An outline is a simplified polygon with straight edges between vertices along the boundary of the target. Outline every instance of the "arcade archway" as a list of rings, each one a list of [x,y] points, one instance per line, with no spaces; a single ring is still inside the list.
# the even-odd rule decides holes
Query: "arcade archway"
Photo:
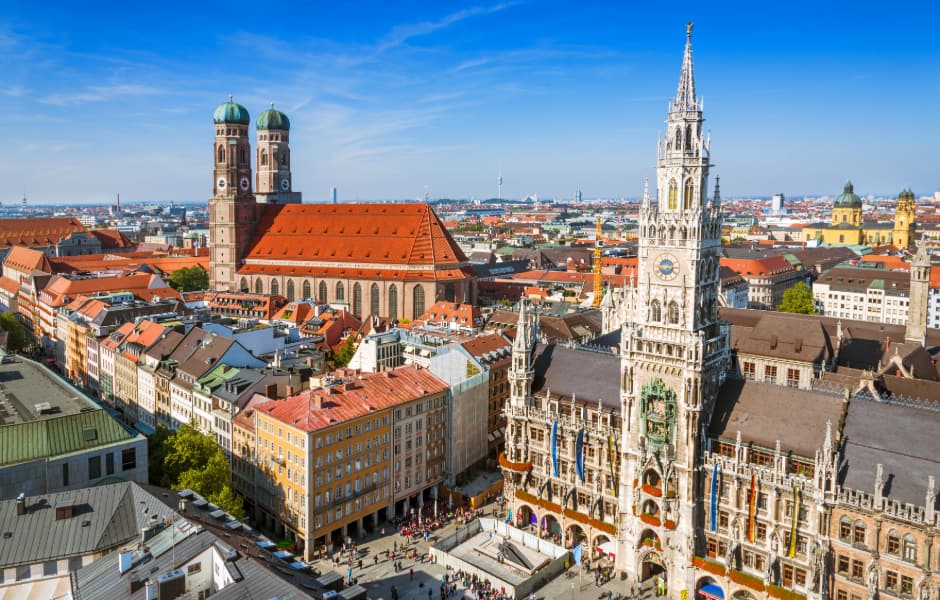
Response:
[[[723,589],[714,578],[706,576],[701,578],[697,581],[695,586],[696,592],[695,596],[696,600],[725,600],[725,595]]]
[[[639,572],[641,581],[647,581],[666,572],[663,559],[659,553],[655,551],[649,551],[641,556]]]
[[[556,518],[553,515],[547,514],[541,518],[541,524],[542,534],[550,536],[556,539],[560,539],[562,535],[562,529],[560,524]]]
[[[534,525],[538,525],[538,520],[537,516],[530,506],[522,504],[518,508],[515,517],[515,523],[517,527],[521,529]]]
[[[587,542],[588,538],[583,529],[578,524],[572,524],[567,528],[565,542],[567,547],[572,547],[575,545]]]
[[[751,592],[742,589],[734,592],[732,596],[733,600],[756,600],[756,598]]]

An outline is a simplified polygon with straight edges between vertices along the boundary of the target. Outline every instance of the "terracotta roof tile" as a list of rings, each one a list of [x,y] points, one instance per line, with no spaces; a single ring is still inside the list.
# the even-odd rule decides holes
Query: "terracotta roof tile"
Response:
[[[22,246],[15,246],[9,250],[3,262],[4,268],[12,269],[24,273],[29,273],[35,270],[38,270],[49,273],[53,272],[48,258],[43,252]]]
[[[0,219],[0,245],[15,246],[48,246],[56,244],[65,237],[74,232],[88,232],[87,228],[75,217],[54,217],[51,218]]]

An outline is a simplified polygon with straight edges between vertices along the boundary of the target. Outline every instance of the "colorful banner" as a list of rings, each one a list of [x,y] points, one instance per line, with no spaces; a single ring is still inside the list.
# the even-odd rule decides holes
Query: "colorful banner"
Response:
[[[717,516],[718,486],[719,467],[715,463],[713,471],[711,490],[710,518],[711,522],[711,532],[717,531]]]
[[[584,429],[579,429],[576,440],[576,471],[579,478],[583,483],[585,481],[584,464]]]
[[[755,533],[756,525],[755,521],[756,517],[756,509],[758,493],[756,483],[756,475],[752,475],[749,511],[748,534],[748,542],[755,542]]]
[[[792,558],[796,556],[797,536],[797,527],[800,508],[800,493],[796,484],[793,485],[793,505],[790,541],[788,552],[788,557]]]
[[[558,422],[556,421],[552,425],[551,440],[552,461],[554,477],[559,477],[559,466],[557,445],[558,439]]]
[[[612,485],[612,493],[614,497],[617,497],[618,491],[618,483],[616,475],[616,465],[615,458],[616,458],[614,442],[614,437],[610,434],[608,437],[608,453],[609,463]]]

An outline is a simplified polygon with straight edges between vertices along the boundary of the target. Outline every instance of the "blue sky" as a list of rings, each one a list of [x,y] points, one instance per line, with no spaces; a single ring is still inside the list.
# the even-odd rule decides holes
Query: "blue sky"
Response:
[[[76,2],[7,2],[0,9],[0,201],[11,203],[26,193],[34,202],[100,202],[120,193],[123,201],[205,200],[211,193],[212,111],[230,93],[255,116],[272,102],[291,117],[294,182],[307,201],[325,200],[335,184],[341,200],[421,197],[426,187],[432,197],[495,197],[497,173],[503,172],[503,196],[570,197],[580,186],[586,198],[640,195],[644,177],[653,177],[656,139],[678,79],[686,20],[693,20],[696,81],[713,137],[713,157],[724,195],[838,193],[845,179],[852,178],[859,193],[895,193],[908,185],[921,195],[940,188],[940,47],[937,43],[939,4],[855,3],[845,8],[798,2],[715,4],[528,1],[478,4],[382,2],[244,3],[100,3],[92,10]]]

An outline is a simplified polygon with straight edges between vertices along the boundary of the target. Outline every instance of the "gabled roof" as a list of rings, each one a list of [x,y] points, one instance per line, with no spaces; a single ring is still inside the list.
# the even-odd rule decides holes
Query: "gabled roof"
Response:
[[[0,219],[0,246],[16,246],[39,247],[52,246],[75,231],[87,233],[87,229],[76,217],[54,217],[48,218]]]
[[[116,229],[95,229],[89,231],[101,244],[102,250],[123,249],[132,248],[134,245],[122,232]]]
[[[53,273],[48,257],[43,252],[23,246],[15,246],[9,250],[3,262],[4,268],[9,268],[24,273],[30,273],[37,270],[47,273]]]
[[[304,204],[266,205],[246,258],[248,264],[255,260],[275,260],[341,264],[346,263],[411,266],[463,266],[468,260],[427,203],[408,204]]]
[[[150,300],[155,297],[181,299],[180,293],[168,286],[157,276],[146,273],[138,273],[126,276],[85,278],[74,279],[60,275],[54,277],[42,291],[41,298],[43,302],[54,308],[68,304],[71,300],[80,295],[89,295],[97,293],[127,291],[144,300]]]

